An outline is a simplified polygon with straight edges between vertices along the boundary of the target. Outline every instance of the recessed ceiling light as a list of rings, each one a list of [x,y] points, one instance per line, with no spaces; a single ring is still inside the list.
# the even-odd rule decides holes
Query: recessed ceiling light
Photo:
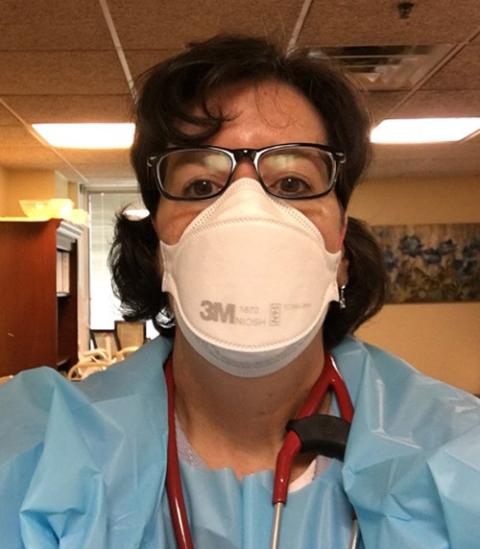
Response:
[[[52,146],[60,148],[89,149],[125,149],[130,147],[133,141],[134,129],[134,124],[130,123],[80,123],[76,124],[33,124],[33,128]]]
[[[480,118],[419,118],[415,119],[386,119],[371,131],[371,141],[374,143],[391,144],[407,144],[436,143],[458,141],[472,135],[480,130]]]

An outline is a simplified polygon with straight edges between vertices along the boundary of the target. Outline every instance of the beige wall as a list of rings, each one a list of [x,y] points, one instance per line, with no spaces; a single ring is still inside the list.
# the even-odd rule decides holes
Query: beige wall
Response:
[[[80,189],[80,185],[78,183],[71,181],[67,181],[67,192],[65,196],[71,199],[74,205],[74,208],[82,208],[88,211],[88,206],[82,202],[82,197]]]
[[[52,198],[68,198],[72,192],[69,181],[61,174],[51,170],[29,169],[8,169],[0,168],[0,216],[25,216],[19,203],[21,199],[34,199],[44,200]]]
[[[58,172],[54,172],[55,188],[55,197],[60,198],[69,198],[69,183],[67,179],[62,174]]]
[[[6,216],[7,214],[7,173],[5,169],[0,166],[0,216]]]
[[[364,219],[373,225],[386,224],[386,225],[432,223],[459,223],[480,222],[480,177],[476,178],[412,179],[395,179],[380,181],[364,181],[354,194],[349,208],[350,214]]]
[[[37,199],[42,200],[56,197],[55,177],[54,172],[50,170],[28,170],[8,170],[6,200],[6,215],[11,216],[21,216],[25,215],[22,210],[19,203],[19,199]]]
[[[367,341],[399,355],[427,374],[474,393],[480,393],[480,302],[472,303],[410,304],[388,305],[376,316],[358,330],[357,335]],[[437,223],[467,223],[480,222],[480,178],[450,178],[436,179],[367,181],[356,192],[349,211],[350,215],[364,219],[372,225],[418,224]]]

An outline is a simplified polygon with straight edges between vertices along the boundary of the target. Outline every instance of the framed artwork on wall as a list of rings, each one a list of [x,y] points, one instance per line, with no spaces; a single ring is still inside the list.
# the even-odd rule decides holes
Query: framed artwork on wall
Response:
[[[441,224],[419,225],[377,226],[371,227],[382,249],[385,265],[390,281],[388,303],[420,303],[480,301],[480,223],[476,224]]]

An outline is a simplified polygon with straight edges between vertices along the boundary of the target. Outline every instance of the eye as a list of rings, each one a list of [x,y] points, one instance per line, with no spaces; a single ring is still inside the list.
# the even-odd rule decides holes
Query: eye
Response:
[[[186,197],[207,197],[215,194],[221,189],[211,181],[206,179],[197,179],[185,185],[184,189],[182,194]]]
[[[279,180],[271,187],[274,192],[279,195],[290,196],[299,196],[311,193],[311,188],[309,184],[304,180],[300,178],[293,176],[287,176]]]

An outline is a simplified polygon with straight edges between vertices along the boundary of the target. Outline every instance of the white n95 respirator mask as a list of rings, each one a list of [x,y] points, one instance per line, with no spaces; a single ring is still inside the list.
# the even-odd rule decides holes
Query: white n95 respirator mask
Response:
[[[171,245],[160,242],[163,270],[162,290],[171,294],[177,324],[187,341],[203,358],[224,371],[237,376],[254,377],[270,374],[286,366],[306,348],[321,328],[330,302],[339,300],[336,278],[342,252],[332,253],[327,251],[321,233],[307,217],[284,201],[268,196],[256,180],[244,178],[236,181],[215,202],[200,213],[187,227],[177,244]]]

